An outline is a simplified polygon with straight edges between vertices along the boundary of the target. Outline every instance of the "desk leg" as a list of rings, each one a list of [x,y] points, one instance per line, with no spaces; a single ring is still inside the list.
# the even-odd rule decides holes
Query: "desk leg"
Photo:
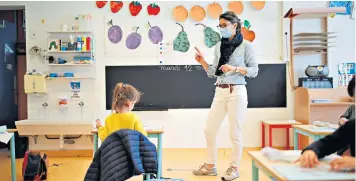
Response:
[[[265,126],[263,122],[261,122],[262,130],[262,148],[266,147],[265,146]]]
[[[94,156],[96,151],[97,151],[98,147],[98,134],[94,134],[94,142],[93,140],[94,148]]]
[[[272,137],[273,139],[272,134],[272,130],[273,126],[269,125],[269,145],[272,149],[273,145],[272,147]]]
[[[158,171],[157,176],[158,178],[156,179],[160,179],[162,176],[162,134],[158,134],[157,152],[158,162]]]
[[[259,171],[255,164],[254,160],[252,160],[252,181],[259,181]]]
[[[297,136],[299,136],[295,128],[293,128],[293,134],[294,146],[294,150],[298,150],[299,149],[298,146],[299,148],[298,142],[299,144],[299,137]]]
[[[15,135],[13,135],[10,141],[10,145],[11,159],[11,169],[12,181],[16,181],[16,166],[15,151]]]
[[[289,143],[290,145],[289,140],[290,139],[289,135],[290,137],[289,132],[289,128],[290,127],[286,128],[286,150],[289,150]]]

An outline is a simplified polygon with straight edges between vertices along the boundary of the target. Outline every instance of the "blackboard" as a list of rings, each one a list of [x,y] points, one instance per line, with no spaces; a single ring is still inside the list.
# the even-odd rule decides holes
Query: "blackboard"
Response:
[[[112,93],[116,84],[120,82],[130,84],[134,86],[143,93],[140,102],[135,105],[135,110],[161,110],[187,108],[209,108],[213,99],[215,89],[214,84],[216,79],[208,77],[203,68],[199,65],[157,65],[153,66],[106,66],[105,70],[106,80],[106,109],[111,110]],[[257,108],[286,107],[287,103],[286,92],[286,64],[259,64],[259,75],[255,78],[247,78],[248,104],[248,108]]]

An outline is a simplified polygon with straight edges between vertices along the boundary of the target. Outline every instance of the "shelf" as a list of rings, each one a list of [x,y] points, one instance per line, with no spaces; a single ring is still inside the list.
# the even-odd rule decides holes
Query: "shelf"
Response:
[[[295,43],[294,46],[311,46],[316,45],[314,46],[320,45],[318,46],[322,45],[326,45],[334,43],[332,42],[308,42],[304,43]]]
[[[92,51],[47,51],[47,53],[92,53]]]
[[[90,31],[86,31],[82,30],[84,31],[79,30],[77,31],[47,31],[47,33],[81,33],[85,34],[83,33],[88,34],[93,32]]]
[[[46,64],[49,66],[93,66],[93,64],[92,63],[88,64],[78,64],[69,63],[65,64]]]
[[[330,34],[334,34],[336,32],[332,32],[318,33],[309,33],[305,32],[303,33],[299,33],[292,36],[297,37],[302,37],[306,36],[304,37],[315,36],[326,36]]]
[[[351,105],[355,103],[351,102],[329,102],[327,103],[312,103],[309,105],[314,106],[331,106],[346,105]]]
[[[63,80],[78,79],[95,79],[92,77],[47,77],[48,80]]]
[[[287,13],[285,14],[284,18],[292,18],[305,19],[322,18],[326,18],[336,13],[342,13],[346,12],[346,8],[344,7],[336,7],[334,8],[293,8],[289,9]]]
[[[305,55],[320,54],[326,54],[330,52],[324,51],[301,51],[299,52],[294,52],[294,55]]]
[[[319,41],[327,41],[327,40],[332,38],[336,38],[338,36],[331,36],[329,37],[309,37],[305,38],[307,37],[302,37],[294,39],[294,41],[316,41],[314,40]]]

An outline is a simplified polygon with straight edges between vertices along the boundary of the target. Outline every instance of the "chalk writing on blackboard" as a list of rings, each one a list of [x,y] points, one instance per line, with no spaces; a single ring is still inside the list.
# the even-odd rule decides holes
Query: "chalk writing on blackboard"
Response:
[[[203,67],[199,65],[162,65],[157,67],[162,71],[181,71],[181,68],[183,71],[190,72],[195,71],[199,71],[203,70]]]
[[[180,66],[178,65],[172,65],[170,66],[158,66],[160,70],[165,71],[180,71]]]

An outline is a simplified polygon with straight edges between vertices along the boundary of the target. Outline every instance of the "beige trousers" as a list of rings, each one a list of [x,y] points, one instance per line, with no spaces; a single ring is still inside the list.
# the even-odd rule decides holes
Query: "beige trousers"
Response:
[[[247,91],[245,85],[235,85],[231,93],[229,88],[221,88],[217,87],[215,91],[215,95],[210,109],[206,126],[205,131],[206,140],[207,144],[208,155],[207,164],[216,164],[217,156],[216,138],[219,129],[227,113],[228,117],[230,130],[230,139],[232,143],[232,148],[231,165],[235,166],[239,166],[241,161],[243,145],[242,138],[242,131],[241,127],[244,119],[247,108],[248,101],[247,98]]]

